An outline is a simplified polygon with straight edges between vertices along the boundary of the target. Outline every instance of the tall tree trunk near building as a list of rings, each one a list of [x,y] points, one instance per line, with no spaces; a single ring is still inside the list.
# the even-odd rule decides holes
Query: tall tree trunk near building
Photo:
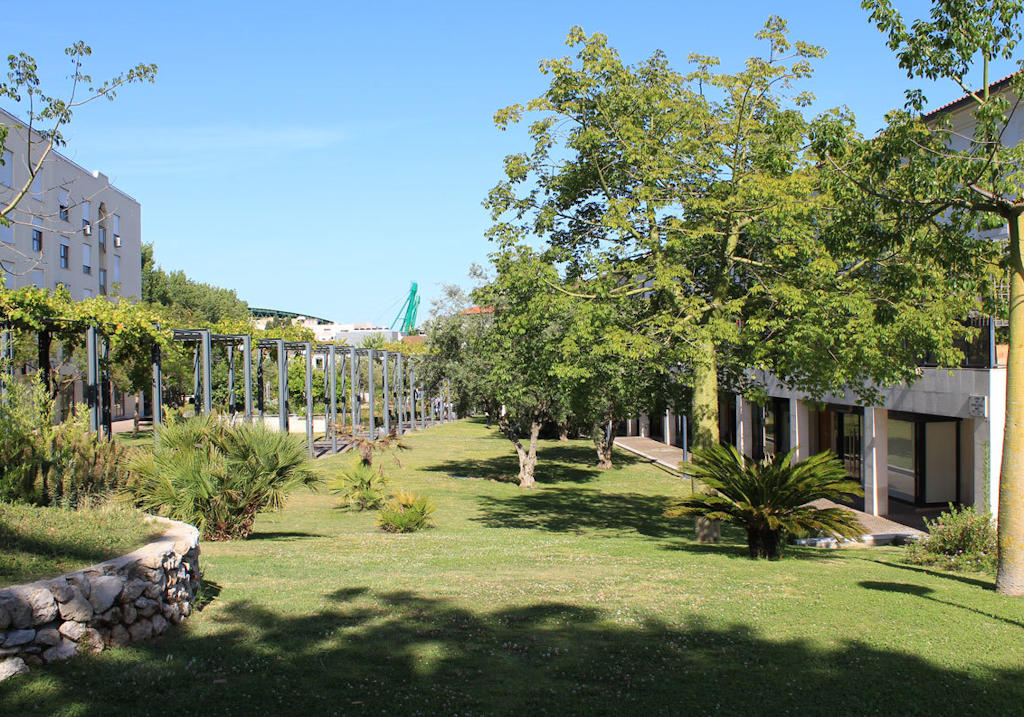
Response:
[[[719,439],[718,412],[719,407],[717,365],[715,359],[714,346],[711,341],[706,341],[702,353],[707,359],[693,367],[694,381],[692,404],[692,412],[694,424],[693,448],[698,449],[709,448],[717,444]],[[720,521],[700,517],[696,518],[695,533],[699,542],[717,542],[720,536]]]
[[[603,425],[598,425],[594,426],[592,435],[598,459],[597,466],[600,470],[613,469],[613,450],[617,421],[612,419]]]
[[[719,407],[717,365],[715,359],[714,346],[711,341],[705,341],[701,354],[707,358],[699,364],[693,365],[693,395],[692,400],[693,448],[707,448],[717,444],[719,439],[718,412]]]
[[[52,379],[51,349],[52,343],[52,336],[49,330],[44,329],[39,331],[37,335],[38,357],[38,369],[40,378],[51,397],[56,395],[56,386]]]
[[[1009,220],[1010,238],[1009,353],[1007,362],[1006,413],[999,492],[998,533],[999,554],[996,591],[1007,595],[1024,596],[1024,265],[1021,254],[1021,241],[1024,215],[1018,214]]]

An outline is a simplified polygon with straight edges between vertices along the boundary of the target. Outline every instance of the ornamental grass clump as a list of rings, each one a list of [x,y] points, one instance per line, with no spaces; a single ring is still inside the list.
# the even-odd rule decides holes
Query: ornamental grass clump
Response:
[[[432,525],[430,518],[435,509],[434,504],[426,497],[416,495],[406,491],[396,491],[388,502],[381,508],[377,521],[378,526],[386,532],[399,533],[405,533],[414,532]]]
[[[388,485],[387,480],[378,468],[360,461],[329,482],[329,488],[331,492],[339,495],[348,507],[357,510],[375,510],[381,507],[385,500],[385,491]]]
[[[128,487],[129,494],[141,509],[195,525],[207,541],[248,537],[258,512],[282,508],[288,494],[303,486],[314,486],[320,479],[307,455],[305,443],[300,437],[272,431],[261,424],[229,424],[215,417],[203,416],[167,425],[157,429],[154,450],[137,456],[128,463],[134,477]]]
[[[863,493],[858,483],[850,479],[842,463],[831,453],[821,453],[792,465],[793,451],[758,463],[743,456],[733,447],[714,446],[695,450],[693,461],[684,469],[703,483],[710,492],[693,494],[667,510],[666,516],[696,515],[715,520],[731,521],[745,528],[750,558],[780,558],[786,538],[820,534],[841,538],[858,537],[864,533],[854,512],[840,508],[818,508],[808,504],[819,499],[842,501]]]
[[[978,513],[973,506],[960,508],[950,505],[948,510],[943,512],[934,520],[924,520],[929,534],[917,542],[908,544],[906,551],[907,563],[940,567],[950,570],[986,571],[994,573],[997,563],[997,543],[996,532],[990,516]]]

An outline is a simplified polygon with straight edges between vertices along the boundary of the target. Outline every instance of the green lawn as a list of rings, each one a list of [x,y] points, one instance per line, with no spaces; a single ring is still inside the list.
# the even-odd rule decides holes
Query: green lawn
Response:
[[[59,508],[0,503],[0,587],[30,582],[42,578],[55,576],[127,553],[165,531],[165,527],[146,522],[144,514],[132,509],[102,507],[78,511]]]
[[[664,502],[687,491],[688,484],[619,453],[620,469],[603,474],[589,468],[591,449],[583,442],[543,444],[540,489],[530,492],[491,479],[514,475],[515,461],[510,445],[477,423],[460,422],[410,437],[401,468],[381,458],[395,486],[429,494],[437,504],[435,529],[411,535],[383,534],[374,527],[374,515],[340,511],[329,494],[301,494],[283,512],[261,518],[252,540],[203,546],[206,607],[186,624],[157,642],[81,658],[0,684],[3,714],[153,714],[163,711],[210,715],[438,714],[822,714],[1019,714],[1024,708],[1024,601],[997,597],[988,579],[945,574],[901,565],[899,549],[794,550],[780,563],[750,562],[735,530],[720,547],[694,544],[691,523],[661,518]],[[329,458],[332,467],[353,459]]]

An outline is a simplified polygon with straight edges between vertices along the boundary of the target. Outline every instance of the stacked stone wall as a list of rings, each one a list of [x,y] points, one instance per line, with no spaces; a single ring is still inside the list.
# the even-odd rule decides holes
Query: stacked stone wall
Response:
[[[191,615],[200,583],[198,531],[193,526],[161,518],[156,519],[169,527],[162,537],[127,555],[56,578],[0,589],[0,680],[27,671],[30,667],[66,660],[81,652],[98,652],[110,646],[120,646],[157,636]]]

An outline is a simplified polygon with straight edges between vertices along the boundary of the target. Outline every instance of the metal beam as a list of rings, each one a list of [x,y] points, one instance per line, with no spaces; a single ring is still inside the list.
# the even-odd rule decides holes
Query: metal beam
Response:
[[[212,412],[212,378],[211,374],[212,356],[212,352],[211,335],[209,330],[203,330],[202,347],[203,383],[203,400],[204,412],[209,416]]]
[[[284,339],[275,339],[277,349],[278,363],[279,425],[280,431],[287,433],[289,429],[288,402],[288,382],[287,367],[288,361],[287,352]]]
[[[389,382],[389,351],[382,351],[382,377],[383,399],[383,413],[382,417],[385,436],[390,434],[390,400],[389,393],[390,389]]]
[[[162,357],[160,345],[155,342],[151,350],[152,368],[152,380],[151,397],[154,432],[155,438],[155,428],[163,423],[162,409],[163,405],[162,392]]]
[[[312,360],[312,344],[306,341],[305,346],[305,382],[306,404],[306,433],[309,456],[313,458],[313,444],[314,440],[313,421]]]
[[[332,453],[337,453],[337,436],[336,423],[337,419],[336,368],[336,348],[333,344],[329,347],[328,362],[329,385],[330,407],[330,417],[326,427],[331,437],[331,447]]]
[[[253,417],[252,385],[251,364],[251,337],[248,335],[244,335],[242,341],[242,345],[244,365],[243,371],[244,391],[244,404],[245,418],[246,422],[251,422]]]
[[[229,344],[226,349],[228,368],[228,411],[229,415],[234,413],[234,363],[234,346]]]
[[[404,412],[405,408],[404,391],[403,362],[403,355],[399,352],[396,356],[396,388],[397,408],[396,412],[397,426],[397,436],[403,435]]]
[[[350,368],[351,375],[350,386],[350,406],[352,421],[352,432],[354,437],[359,424],[359,419],[357,415],[358,408],[356,395],[357,389],[357,380],[358,372],[356,351],[353,347],[350,351],[350,359],[351,363]]]
[[[368,349],[368,402],[369,406],[368,423],[369,438],[372,442],[376,438],[375,405],[374,366],[375,351],[372,349]]]
[[[87,369],[86,401],[89,407],[89,418],[90,428],[94,433],[99,434],[100,428],[100,407],[98,402],[99,390],[99,368],[97,350],[97,330],[95,326],[88,326],[86,335]]]
[[[261,424],[264,424],[265,412],[265,395],[263,361],[264,348],[258,346],[257,351],[257,405]]]

